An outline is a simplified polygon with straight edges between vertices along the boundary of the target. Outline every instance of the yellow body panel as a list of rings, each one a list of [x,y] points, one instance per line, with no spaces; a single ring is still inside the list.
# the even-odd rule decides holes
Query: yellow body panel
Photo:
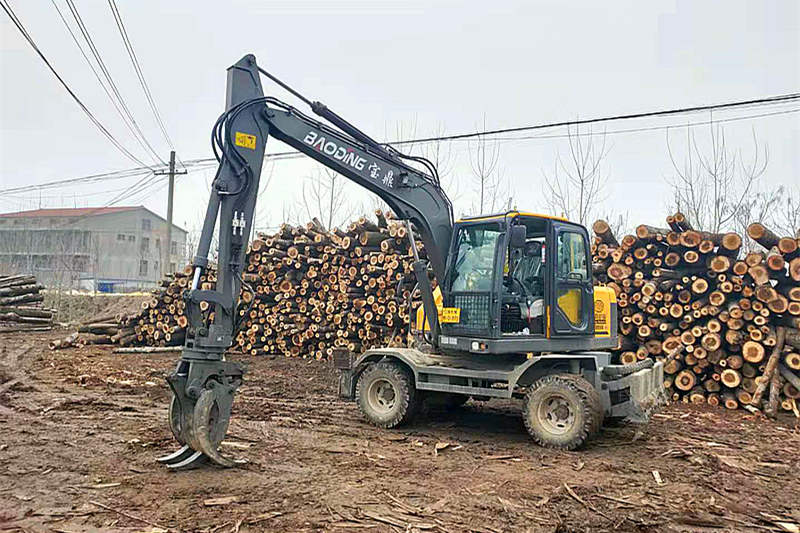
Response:
[[[581,323],[581,304],[582,298],[581,289],[570,289],[558,298],[558,306],[573,325],[577,325]]]
[[[423,306],[419,306],[416,313],[416,317],[414,325],[414,329],[418,331],[422,330],[424,320],[424,331],[430,331],[430,326],[427,320],[424,316],[424,310]],[[440,289],[437,285],[433,292],[434,299],[440,319],[441,319],[443,306],[443,297]]]
[[[604,286],[596,286],[593,291],[594,297],[595,337],[610,337],[611,333],[611,327],[612,315],[611,310],[612,304],[616,304],[616,296],[614,292],[611,288]]]

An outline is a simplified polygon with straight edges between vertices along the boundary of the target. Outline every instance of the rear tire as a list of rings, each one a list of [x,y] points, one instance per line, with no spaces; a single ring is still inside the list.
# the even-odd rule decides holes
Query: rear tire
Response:
[[[356,398],[360,411],[374,425],[384,428],[392,428],[410,421],[419,409],[419,398],[412,377],[408,371],[394,363],[384,361],[370,365],[359,376],[356,387]]]
[[[545,447],[572,450],[582,445],[593,435],[598,432],[602,424],[603,413],[599,395],[588,381],[579,375],[557,374],[543,377],[533,384],[526,395],[523,414],[523,418],[526,428],[533,439],[539,444]]]

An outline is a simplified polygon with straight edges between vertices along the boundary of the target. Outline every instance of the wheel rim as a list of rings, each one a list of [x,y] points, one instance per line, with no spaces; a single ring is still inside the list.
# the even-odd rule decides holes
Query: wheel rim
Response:
[[[567,433],[573,426],[575,422],[575,412],[567,398],[559,395],[551,395],[544,399],[540,404],[537,410],[537,415],[541,424],[549,433],[560,435]]]
[[[397,393],[394,386],[389,380],[381,378],[374,381],[370,384],[367,393],[367,398],[370,408],[379,413],[388,413],[394,408],[397,398]]]

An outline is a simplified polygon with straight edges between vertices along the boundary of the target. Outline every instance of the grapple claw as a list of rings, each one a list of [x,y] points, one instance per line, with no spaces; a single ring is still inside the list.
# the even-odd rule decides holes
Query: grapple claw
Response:
[[[193,468],[210,462],[223,467],[235,466],[236,462],[220,454],[218,448],[225,436],[229,423],[234,394],[242,380],[243,369],[239,365],[226,361],[207,360],[190,357],[191,351],[185,350],[176,370],[167,379],[173,394],[170,405],[168,421],[173,435],[183,447],[176,452],[157,460],[171,469],[178,470]]]
[[[204,390],[195,405],[191,425],[191,441],[196,450],[200,450],[214,463],[223,467],[233,467],[236,463],[232,460],[223,456],[219,453],[218,448],[225,436],[229,422],[233,393],[223,388],[218,386],[211,389]]]
[[[181,461],[175,463],[167,464],[167,467],[172,470],[186,470],[196,468],[207,463],[207,457],[201,452],[192,450],[191,454]]]
[[[157,458],[157,462],[164,464],[171,464],[181,462],[186,458],[191,455],[194,451],[188,445],[184,445],[178,450],[168,455]]]

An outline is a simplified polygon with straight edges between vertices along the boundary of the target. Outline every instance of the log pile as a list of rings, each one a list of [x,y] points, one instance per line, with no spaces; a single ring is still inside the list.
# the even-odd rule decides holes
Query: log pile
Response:
[[[249,247],[243,276],[244,284],[237,311],[240,321],[233,347],[250,354],[280,354],[296,357],[328,358],[335,347],[342,346],[356,352],[380,345],[404,345],[407,339],[409,319],[409,304],[414,286],[411,267],[413,259],[407,227],[378,210],[375,221],[362,217],[349,225],[348,229],[327,231],[316,219],[303,226],[284,225],[273,235],[259,234]],[[85,325],[70,337],[51,346],[55,349],[90,343],[106,343],[124,346],[174,346],[183,344],[188,321],[183,296],[191,284],[191,266],[162,280],[160,287],[134,316],[116,316],[109,324],[100,319]],[[200,279],[200,289],[213,290],[217,277],[216,270],[210,267]],[[211,308],[203,302],[201,307],[206,323],[214,318]],[[424,257],[424,250],[417,239],[418,252]],[[411,304],[414,309],[420,303],[414,298]]]
[[[235,341],[241,349],[252,354],[264,353],[327,359],[336,347],[344,347],[356,353],[378,345],[404,345],[407,339],[409,319],[409,302],[413,288],[412,257],[406,226],[377,211],[375,223],[362,216],[345,230],[324,231],[322,225],[314,222],[298,227],[283,226],[277,234],[270,236],[262,235],[251,244],[246,271],[250,287],[243,291],[240,312],[243,324]]]
[[[80,324],[75,332],[63,339],[52,340],[49,344],[51,350],[75,347],[79,347],[91,344],[118,344],[124,329],[122,322],[124,318],[120,313],[114,315],[98,316],[91,319]]]
[[[45,308],[43,304],[44,296],[41,292],[44,288],[33,275],[0,275],[0,332],[31,331],[46,331],[53,328],[54,310]]]
[[[762,408],[772,415],[779,408],[799,415],[800,376],[800,238],[778,236],[761,224],[750,224],[746,234],[764,249],[741,254],[743,238],[735,233],[714,234],[695,230],[680,212],[666,218],[667,228],[639,225],[634,233],[617,240],[606,221],[598,220],[593,226],[595,237],[592,247],[594,278],[614,289],[618,299],[620,341],[616,353],[621,363],[632,363],[645,358],[663,359],[667,353],[680,352],[666,364],[666,386],[675,401],[721,405],[729,409],[741,407]]]

